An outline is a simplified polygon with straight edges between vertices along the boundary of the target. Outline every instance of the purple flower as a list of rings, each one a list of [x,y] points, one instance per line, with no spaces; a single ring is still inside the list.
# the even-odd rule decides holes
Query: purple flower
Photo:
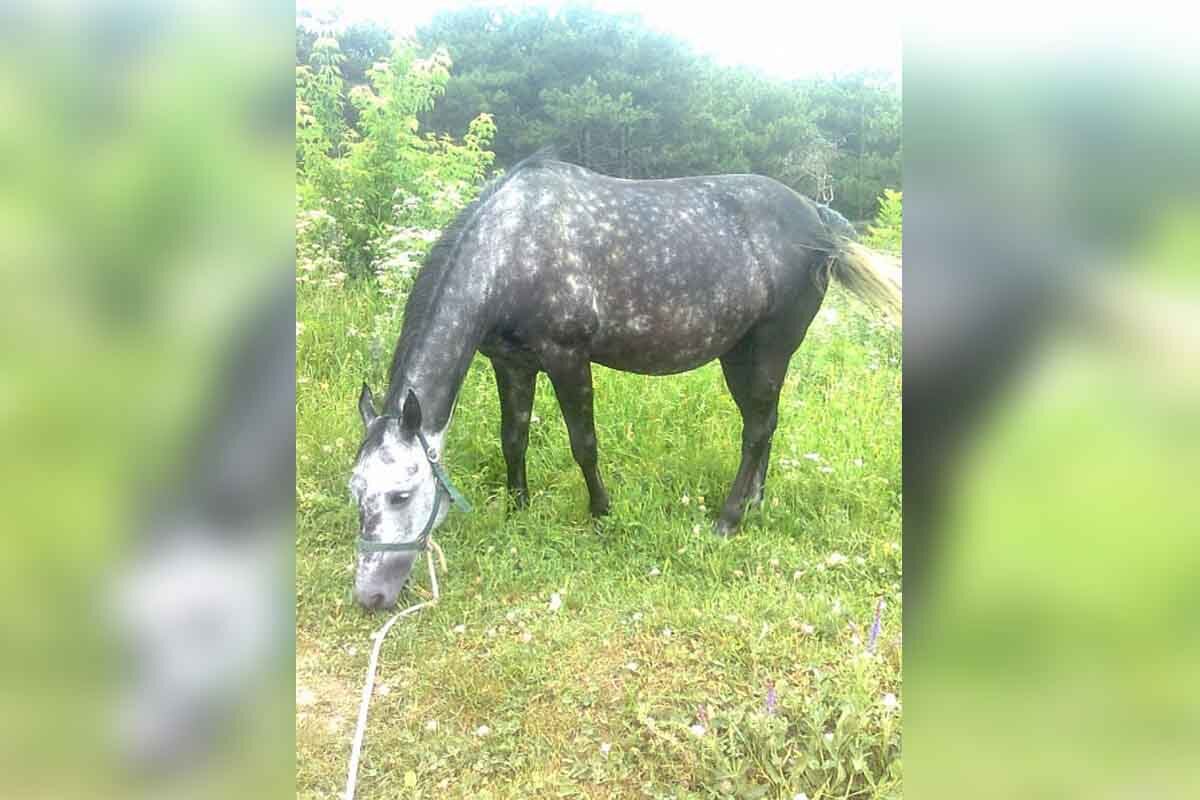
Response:
[[[777,704],[777,695],[774,681],[769,681],[767,685],[766,706],[766,713],[773,716],[776,712]]]
[[[874,620],[869,634],[868,647],[869,652],[874,653],[876,649],[877,641],[879,635],[881,631],[881,614],[884,602],[881,597],[877,603],[875,611]]]

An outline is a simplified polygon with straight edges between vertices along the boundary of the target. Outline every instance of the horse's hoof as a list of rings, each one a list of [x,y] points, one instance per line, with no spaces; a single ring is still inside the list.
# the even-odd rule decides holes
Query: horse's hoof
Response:
[[[607,516],[610,512],[610,505],[607,503],[599,506],[594,505],[590,506],[590,512],[593,517],[602,517]]]

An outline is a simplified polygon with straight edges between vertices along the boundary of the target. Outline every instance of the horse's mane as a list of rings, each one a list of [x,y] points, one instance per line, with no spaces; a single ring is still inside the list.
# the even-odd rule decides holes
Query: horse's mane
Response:
[[[553,148],[544,148],[514,165],[512,169],[488,182],[477,198],[465,207],[443,231],[426,257],[414,283],[405,306],[403,325],[393,356],[389,372],[389,389],[383,405],[384,413],[399,413],[400,380],[411,346],[420,335],[436,307],[449,272],[455,262],[459,245],[478,213],[498,191],[519,174],[541,166],[556,159]]]

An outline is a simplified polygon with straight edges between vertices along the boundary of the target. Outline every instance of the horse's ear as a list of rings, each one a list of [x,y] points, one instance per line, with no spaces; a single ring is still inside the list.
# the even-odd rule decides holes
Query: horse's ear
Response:
[[[422,415],[418,399],[413,391],[409,389],[403,406],[401,423],[403,432],[409,435],[415,435],[420,428]]]
[[[369,426],[378,416],[374,408],[374,403],[372,393],[368,385],[364,381],[358,403],[359,410],[364,426]]]

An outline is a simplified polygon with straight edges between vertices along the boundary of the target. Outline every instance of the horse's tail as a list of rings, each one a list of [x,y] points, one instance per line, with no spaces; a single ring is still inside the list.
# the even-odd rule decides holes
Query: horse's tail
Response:
[[[839,282],[864,301],[881,309],[893,323],[898,324],[902,317],[902,298],[900,273],[893,262],[886,256],[843,236],[837,236],[831,258],[833,275]]]
[[[842,214],[824,204],[815,204],[818,215],[828,230],[832,241],[831,268],[834,277],[862,300],[881,309],[895,324],[900,322],[902,314],[901,281],[899,268],[892,259],[855,241],[857,235],[853,226]]]

